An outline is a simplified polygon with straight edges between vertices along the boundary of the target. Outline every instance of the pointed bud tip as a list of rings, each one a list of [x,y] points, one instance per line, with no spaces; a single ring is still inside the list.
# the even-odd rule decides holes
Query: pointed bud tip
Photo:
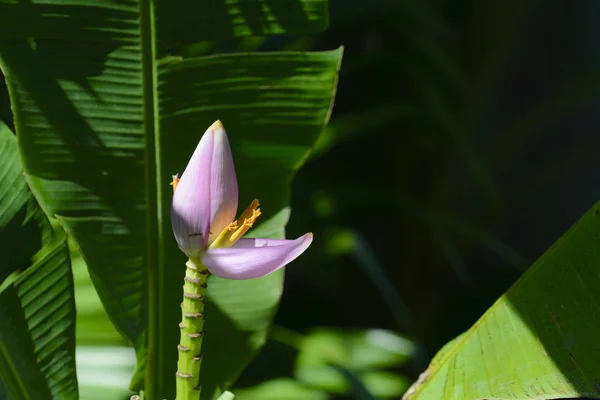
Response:
[[[224,127],[221,121],[220,120],[216,120],[210,127],[210,129],[215,130],[213,131],[218,131],[223,130],[224,132]]]

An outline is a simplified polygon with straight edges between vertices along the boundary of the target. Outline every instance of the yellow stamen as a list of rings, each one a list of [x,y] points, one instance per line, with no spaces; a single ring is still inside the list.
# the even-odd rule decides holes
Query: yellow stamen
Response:
[[[229,247],[224,245],[225,244],[230,241],[229,240],[229,239],[233,233],[234,232],[238,229],[237,222],[238,221],[234,221],[227,226],[226,226],[210,245],[210,247]]]
[[[248,219],[253,217],[256,212],[260,213],[258,208],[260,204],[258,200],[255,198],[252,202],[239,217],[236,222],[238,225],[242,225]]]
[[[248,231],[261,213],[259,207],[259,202],[255,199],[247,208],[236,221],[229,224],[210,245],[211,248],[220,247],[229,247],[231,246]]]
[[[180,180],[180,179],[177,173],[176,175],[173,175],[172,178],[173,179],[170,185],[173,186],[173,192],[175,192],[177,186]]]
[[[236,230],[231,237],[230,240],[234,243],[245,233],[251,228],[253,224],[260,214],[261,214],[260,209],[253,209],[252,214],[249,218],[245,218],[243,223],[241,227]]]

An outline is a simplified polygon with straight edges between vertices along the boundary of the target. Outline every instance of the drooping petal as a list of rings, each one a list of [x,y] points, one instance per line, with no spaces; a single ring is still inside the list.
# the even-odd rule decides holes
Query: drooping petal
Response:
[[[172,223],[173,231],[180,248],[189,256],[197,256],[206,248],[211,236],[217,235],[226,225],[234,219],[237,208],[238,194],[237,182],[231,152],[225,131],[221,123],[217,121],[204,133],[183,174],[177,184],[172,203]]]
[[[210,231],[207,244],[210,244],[221,232],[224,228],[234,220],[238,205],[238,187],[234,164],[232,155],[226,132],[220,121],[216,121],[211,127],[214,135],[214,146],[210,176],[211,214]]]
[[[269,247],[273,247],[295,242],[295,240],[279,239],[255,238],[242,238],[237,241],[232,247],[237,248],[246,248],[265,247],[265,246]]]
[[[231,248],[211,248],[201,255],[201,261],[214,275],[224,278],[238,280],[245,280],[264,276],[273,272],[291,262],[305,251],[312,242],[312,233],[308,233],[295,240],[255,239],[241,239]]]

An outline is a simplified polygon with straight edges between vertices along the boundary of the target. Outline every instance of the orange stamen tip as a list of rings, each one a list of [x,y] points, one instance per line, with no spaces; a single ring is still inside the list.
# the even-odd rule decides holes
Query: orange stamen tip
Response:
[[[237,220],[230,224],[228,228],[225,228],[230,232],[234,232],[223,236],[223,240],[228,240],[229,245],[234,243],[247,232],[256,220],[261,214],[260,209],[258,208],[260,204],[258,200],[254,199],[251,203],[246,209],[240,216]],[[219,246],[221,243],[219,241]]]
[[[173,186],[173,190],[174,192],[180,180],[180,179],[177,173],[176,175],[173,175],[172,178],[173,179],[170,185]]]
[[[258,209],[254,209],[251,216],[249,218],[245,218],[244,223],[245,226],[251,227],[255,221],[261,214],[260,210]]]

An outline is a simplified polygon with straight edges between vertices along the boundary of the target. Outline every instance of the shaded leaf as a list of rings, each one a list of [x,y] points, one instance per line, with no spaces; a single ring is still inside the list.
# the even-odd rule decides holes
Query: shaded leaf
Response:
[[[98,294],[117,329],[136,349],[138,365],[130,388],[144,391],[148,399],[173,398],[184,260],[173,239],[170,224],[171,174],[182,171],[203,131],[216,119],[222,119],[229,133],[240,184],[240,206],[256,197],[260,199],[270,235],[282,238],[288,215],[289,184],[296,170],[302,165],[329,115],[341,52],[244,54],[185,59],[159,56],[179,47],[182,34],[196,40],[256,33],[259,26],[263,34],[317,30],[326,24],[326,10],[324,1],[266,0],[262,2],[203,2],[192,5],[194,11],[181,18],[181,8],[165,1],[122,1],[15,3],[0,0],[0,60],[7,78],[23,162],[31,187],[47,215],[56,215],[84,257]],[[209,283],[209,299],[202,381],[205,398],[220,394],[231,383],[264,342],[268,326],[280,297],[283,273],[278,273],[254,282],[224,282],[212,277]],[[171,7],[179,13],[172,19]]]
[[[201,40],[221,40],[241,36],[262,36],[279,34],[310,33],[321,31],[327,27],[328,19],[328,6],[326,0],[259,0],[255,1],[233,0],[224,1],[220,0],[210,0],[202,2],[190,0],[179,0],[174,7],[172,2],[164,1],[157,1],[157,12],[158,18],[157,25],[160,43],[167,47],[174,44],[180,45],[197,42]]]
[[[64,233],[54,232],[26,185],[18,156],[16,137],[0,122],[0,251],[3,256],[0,265],[0,388],[0,398],[21,399],[78,399],[77,379],[75,372],[75,311],[72,279],[69,256]]]

